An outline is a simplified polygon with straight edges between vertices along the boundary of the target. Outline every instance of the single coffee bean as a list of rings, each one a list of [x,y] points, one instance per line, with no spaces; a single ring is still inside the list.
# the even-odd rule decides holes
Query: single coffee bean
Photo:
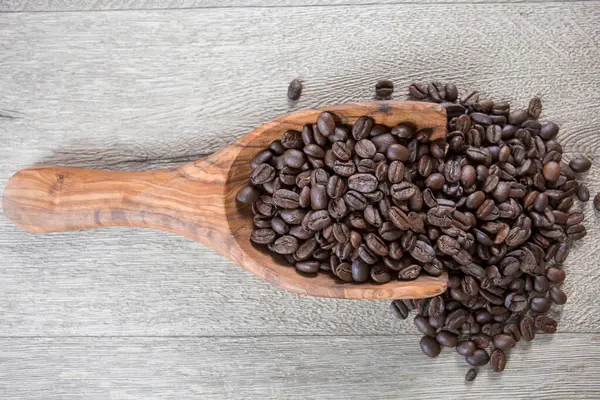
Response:
[[[277,239],[272,245],[271,249],[275,252],[279,254],[291,254],[295,252],[298,248],[298,241],[294,236],[285,235]]]
[[[428,97],[428,90],[427,85],[416,83],[414,83],[409,86],[409,92],[410,96],[418,100],[422,100]]]
[[[466,341],[461,341],[457,343],[456,349],[457,353],[464,356],[472,355],[475,351],[477,349],[477,345],[473,341],[469,340],[464,340]]]
[[[580,157],[582,158],[576,158],[570,161],[569,165],[572,170],[579,173],[587,172],[591,167],[591,163],[588,159],[584,158]]]
[[[475,380],[477,376],[477,370],[473,368],[471,370],[470,368],[465,377],[465,380],[468,382]]]
[[[333,134],[336,126],[334,117],[331,113],[327,112],[322,112],[317,119],[317,123],[318,131],[323,135],[327,137]]]
[[[588,189],[585,185],[581,184],[579,184],[576,190],[576,194],[579,200],[583,202],[587,202],[590,198],[590,194]]]
[[[374,125],[374,121],[370,118],[365,116],[361,116],[363,117],[358,118],[354,124],[352,128],[352,137],[358,141],[362,139],[366,139],[369,135]]]
[[[488,363],[489,361],[489,356],[487,352],[485,350],[481,349],[477,349],[473,354],[466,356],[466,360],[470,365],[475,366],[482,366]]]
[[[403,300],[393,300],[390,306],[391,309],[393,314],[398,318],[402,320],[406,319],[410,312],[410,311],[406,305]]]
[[[378,182],[375,176],[368,174],[362,173],[352,175],[348,179],[348,186],[351,190],[355,190],[362,193],[368,193],[372,192],[377,188]]]
[[[262,229],[254,229],[251,234],[250,239],[253,242],[259,244],[269,244],[273,242],[277,238],[277,234],[274,230],[267,228]]]
[[[352,269],[352,277],[355,282],[365,282],[369,279],[370,271],[370,267],[361,260],[357,259],[351,263]]]
[[[495,348],[502,349],[500,350],[505,350],[513,348],[515,346],[516,342],[513,336],[507,334],[501,333],[494,336],[492,341]]]
[[[292,100],[296,100],[300,97],[302,89],[302,84],[300,80],[298,79],[293,79],[289,85],[287,93],[288,98]]]
[[[555,304],[562,305],[566,303],[567,301],[567,297],[565,293],[559,288],[555,286],[550,289],[549,294],[549,295],[551,299]]]
[[[515,110],[510,112],[508,119],[509,124],[517,126],[521,125],[521,124],[527,120],[528,116],[528,112],[525,110]]]
[[[436,340],[429,336],[423,336],[420,341],[420,346],[423,353],[432,358],[436,357],[440,354],[441,350],[440,344]]]
[[[556,332],[557,324],[553,318],[542,315],[535,316],[535,327],[538,332],[545,333],[552,333]]]
[[[552,304],[550,300],[548,298],[542,297],[535,297],[530,300],[530,307],[533,312],[542,314],[548,312],[550,309]]]
[[[301,272],[310,274],[315,273],[319,271],[320,263],[321,262],[315,261],[300,261],[295,264],[296,269]]]
[[[540,131],[540,137],[545,140],[550,140],[555,138],[558,133],[559,129],[559,128],[555,123],[551,122],[542,125]]]
[[[342,281],[347,282],[351,282],[353,281],[351,264],[347,262],[342,262],[344,263],[340,263],[335,269],[334,272]]]
[[[260,198],[260,190],[254,186],[246,185],[239,190],[235,198],[240,202],[246,204],[251,204]]]
[[[594,197],[593,202],[594,208],[599,211],[600,211],[600,193],[599,193]]]
[[[388,80],[381,80],[377,82],[375,87],[376,91],[376,98],[381,100],[385,100],[390,98],[393,92],[394,87],[392,82]]]
[[[372,280],[376,283],[383,284],[388,282],[391,280],[391,276],[390,272],[386,266],[380,263],[371,267],[370,272],[370,276]]]
[[[289,231],[289,226],[279,217],[274,217],[271,221],[271,226],[274,231],[278,234],[280,235],[284,235],[288,233]]]
[[[421,315],[417,315],[414,319],[414,323],[418,330],[425,335],[427,335],[432,336],[436,334],[436,330],[430,324],[428,319]]]
[[[391,161],[398,161],[405,162],[409,160],[409,149],[401,144],[392,144],[387,147],[386,153],[387,157]]]
[[[544,177],[546,181],[551,182],[556,182],[558,179],[560,175],[560,166],[557,162],[551,161],[544,165],[542,172]]]
[[[493,350],[490,357],[490,363],[493,370],[497,372],[501,372],[505,369],[506,365],[506,356],[502,349],[496,348],[498,349]]]
[[[442,330],[436,334],[436,339],[441,346],[446,347],[456,347],[458,343],[458,339],[456,335],[444,330]]]
[[[440,190],[444,187],[445,181],[445,180],[444,176],[440,173],[432,173],[426,178],[425,183],[426,187],[427,187],[433,190]]]
[[[417,279],[421,271],[422,267],[419,265],[415,264],[411,264],[404,267],[400,270],[398,272],[398,279],[403,281],[407,281]]]
[[[536,119],[540,116],[542,109],[542,105],[541,100],[540,98],[536,96],[531,99],[529,103],[528,110],[528,114],[532,117]]]

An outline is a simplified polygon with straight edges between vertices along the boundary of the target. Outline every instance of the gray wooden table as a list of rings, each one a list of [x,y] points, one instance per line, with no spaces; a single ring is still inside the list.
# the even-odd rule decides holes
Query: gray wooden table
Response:
[[[124,170],[164,169],[211,153],[264,122],[299,108],[371,98],[377,79],[392,78],[398,88],[394,97],[402,98],[409,82],[436,79],[524,105],[533,94],[542,95],[545,114],[561,125],[560,139],[569,157],[578,152],[600,160],[600,1],[563,2],[499,1],[303,0],[209,0],[43,1],[0,0],[0,67],[0,188],[16,170],[34,165],[53,164]],[[466,363],[450,350],[433,361],[420,354],[417,333],[410,322],[393,321],[386,301],[359,302],[303,297],[272,288],[204,246],[175,235],[147,230],[115,229],[45,235],[22,232],[0,215],[0,399],[423,399],[440,398],[473,399],[561,399],[600,398],[600,259],[597,215],[588,203],[584,206],[589,234],[570,254],[565,289],[571,298],[560,314],[560,332],[519,346],[511,352],[508,367],[500,376],[484,368],[475,382],[465,385]],[[290,104],[286,97],[287,83],[298,76],[306,82],[300,102]],[[595,165],[585,179],[594,194],[600,189],[600,165]]]

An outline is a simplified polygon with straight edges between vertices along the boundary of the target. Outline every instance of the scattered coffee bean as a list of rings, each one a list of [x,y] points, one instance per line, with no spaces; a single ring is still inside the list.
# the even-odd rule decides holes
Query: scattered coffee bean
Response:
[[[297,79],[293,79],[289,85],[287,93],[288,98],[292,100],[296,100],[300,97],[302,90],[302,84],[300,80]]]
[[[477,376],[477,370],[473,368],[469,370],[468,371],[465,377],[465,380],[469,382],[475,380],[475,379]]]
[[[600,193],[597,193],[593,200],[593,204],[595,209],[599,211],[600,211]]]
[[[422,351],[428,356],[432,358],[436,357],[440,354],[441,350],[440,344],[436,340],[429,336],[423,336],[420,341],[420,346]]]
[[[493,350],[490,357],[490,363],[493,370],[497,372],[501,372],[505,369],[506,365],[506,356],[504,352],[500,349],[498,348],[494,350]]]
[[[385,100],[390,98],[393,92],[394,87],[392,82],[388,80],[382,80],[378,81],[375,88],[376,88],[376,98],[381,100]]]

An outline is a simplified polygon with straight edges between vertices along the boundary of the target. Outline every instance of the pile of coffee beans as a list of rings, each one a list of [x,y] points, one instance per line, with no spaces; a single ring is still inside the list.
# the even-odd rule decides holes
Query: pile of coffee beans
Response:
[[[419,345],[426,355],[436,357],[444,346],[454,348],[474,368],[490,363],[493,370],[500,372],[506,367],[506,354],[519,340],[532,340],[536,334],[555,332],[557,321],[546,315],[554,304],[564,305],[568,298],[559,286],[566,276],[562,268],[573,242],[586,236],[582,212],[572,209],[576,199],[589,202],[589,190],[576,179],[591,168],[590,160],[579,158],[562,163],[563,148],[556,140],[559,128],[555,123],[538,121],[543,106],[539,97],[532,98],[527,109],[512,109],[508,102],[498,102],[472,91],[460,97],[456,85],[437,83],[410,85],[409,94],[412,99],[440,103],[446,108],[448,134],[445,141],[431,142],[427,133],[405,123],[392,127],[377,124],[369,117],[360,117],[352,127],[338,123],[335,115],[324,111],[313,125],[305,125],[302,131],[288,131],[253,159],[250,183],[238,192],[238,201],[252,205],[254,224],[251,241],[281,255],[302,274],[330,273],[342,281],[386,283],[393,279],[412,280],[423,274],[436,276],[449,271],[448,291],[431,299],[397,300],[392,303],[393,314],[404,320],[415,309],[415,325],[423,335]],[[386,82],[376,87],[378,98],[390,96],[394,87]],[[478,372],[471,368],[465,379],[474,380]],[[600,196],[595,196],[594,205],[600,209]]]
[[[467,93],[457,101],[453,87],[448,98],[447,86],[435,82],[428,85],[412,84],[408,91],[413,99],[442,103],[447,110],[448,124],[447,148],[441,172],[445,181],[433,190],[436,198],[450,199],[454,204],[444,208],[449,219],[444,226],[433,226],[427,218],[426,233],[431,242],[435,241],[436,257],[449,272],[449,289],[442,295],[430,299],[397,300],[392,303],[392,312],[404,320],[412,309],[416,309],[415,325],[423,335],[419,346],[427,356],[436,357],[444,346],[454,348],[471,365],[476,367],[490,363],[493,371],[502,372],[506,366],[506,353],[521,340],[533,340],[536,334],[554,333],[558,322],[546,315],[553,305],[565,305],[568,296],[559,288],[566,276],[562,266],[573,243],[586,235],[582,212],[573,210],[574,198],[586,203],[590,198],[588,189],[577,181],[578,175],[591,169],[591,161],[580,157],[567,164],[561,161],[563,149],[555,139],[559,129],[553,122],[538,122],[542,107],[540,98],[533,97],[527,109],[510,110],[510,104],[481,97],[478,92]],[[476,370],[470,369],[465,377],[468,382],[476,378]],[[461,213],[470,216],[466,223],[457,218]],[[445,174],[454,168],[457,172]]]
[[[426,235],[429,228],[447,226],[453,217],[465,223],[475,222],[475,215],[456,212],[454,217],[445,215],[446,211],[456,207],[450,197],[436,200],[435,193],[444,187],[444,174],[448,175],[450,170],[444,172],[444,143],[427,143],[430,132],[419,132],[413,125],[403,124],[393,127],[376,124],[370,117],[360,117],[352,127],[337,123],[335,115],[324,111],[314,124],[304,126],[302,131],[289,130],[253,159],[250,184],[240,190],[237,197],[240,202],[252,204],[255,228],[251,235],[251,241],[281,255],[301,273],[327,272],[346,282],[367,282],[386,283],[393,279],[414,280],[423,272],[438,277],[443,271],[442,259],[436,257],[435,238]],[[465,250],[461,257],[469,256]]]

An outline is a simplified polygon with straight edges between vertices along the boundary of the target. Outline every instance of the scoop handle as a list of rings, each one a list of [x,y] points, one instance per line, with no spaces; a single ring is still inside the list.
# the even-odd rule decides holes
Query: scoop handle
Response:
[[[5,215],[21,228],[35,232],[53,232],[117,226],[156,228],[184,235],[209,245],[220,242],[222,237],[229,234],[225,213],[224,197],[226,170],[212,163],[210,157],[175,169],[141,172],[124,172],[56,167],[38,167],[21,170],[11,177],[3,193],[3,207]]]

